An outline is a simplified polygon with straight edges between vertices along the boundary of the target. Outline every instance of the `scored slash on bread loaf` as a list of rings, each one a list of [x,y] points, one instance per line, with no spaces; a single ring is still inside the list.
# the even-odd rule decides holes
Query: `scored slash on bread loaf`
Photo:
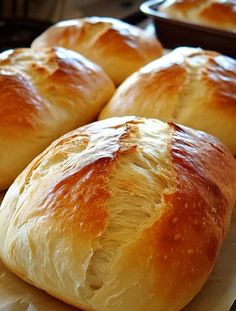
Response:
[[[76,51],[80,53],[101,66],[114,82],[117,86],[131,74],[147,63],[161,56],[163,50],[159,41],[155,38],[143,30],[135,26],[130,25],[114,18],[96,17],[88,17],[79,19],[64,21],[55,24],[33,41],[32,47],[36,48],[47,47],[56,45]]]
[[[169,17],[179,20],[206,26],[234,32],[236,31],[236,0],[166,0],[163,4],[159,6],[159,10],[164,13]]]
[[[24,49],[8,50],[0,54],[0,170],[0,190],[6,189],[31,160],[51,143],[55,139],[70,130],[94,120],[104,105],[110,98],[114,91],[114,86],[111,80],[99,66],[89,61],[77,53],[62,48],[32,49]]]
[[[109,102],[102,110],[99,117],[101,119],[117,116],[131,115],[135,115],[143,117],[158,118],[164,121],[171,121],[204,131],[217,137],[225,144],[229,147],[232,153],[236,155],[236,141],[235,137],[236,129],[236,60],[211,51],[205,51],[199,48],[189,48],[183,47],[177,49],[165,56],[145,66],[126,80],[117,90]]]
[[[204,133],[170,123],[164,123],[157,120],[132,117],[110,119],[87,125],[65,135],[54,142],[25,169],[9,189],[0,208],[0,256],[6,265],[21,278],[70,304],[86,310],[109,311],[146,311],[148,306],[148,311],[177,311],[184,307],[202,287],[211,271],[228,228],[232,210],[236,197],[236,163],[229,151],[216,139]]]

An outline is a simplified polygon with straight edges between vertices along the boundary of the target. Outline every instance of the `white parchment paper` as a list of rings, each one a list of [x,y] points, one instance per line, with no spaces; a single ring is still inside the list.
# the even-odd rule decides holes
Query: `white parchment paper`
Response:
[[[199,293],[185,309],[184,307],[184,311],[228,311],[236,298],[236,209],[235,207],[232,217],[230,229],[219,256],[213,271],[207,283]],[[77,311],[79,310],[63,303],[40,290],[28,284],[17,277],[6,268],[0,260],[0,311]],[[3,196],[0,192],[0,201]]]

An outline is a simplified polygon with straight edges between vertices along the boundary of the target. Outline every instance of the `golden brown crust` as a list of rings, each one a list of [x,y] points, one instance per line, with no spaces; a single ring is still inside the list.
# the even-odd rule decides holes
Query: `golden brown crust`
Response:
[[[175,1],[171,0],[170,3],[170,4],[172,11],[179,11],[183,13],[184,15],[188,15],[189,11],[205,3],[207,1],[205,0],[179,0]],[[168,7],[168,2],[167,5]]]
[[[218,28],[220,27],[224,29],[227,29],[231,31],[236,30],[236,2],[233,0],[226,0],[222,1],[216,1],[208,4],[210,5],[206,7],[199,13],[199,18],[203,20],[203,22],[210,24]]]
[[[93,121],[103,106],[111,96],[114,90],[114,86],[112,82],[102,69],[78,54],[61,48],[35,49],[18,49],[6,51],[0,55],[0,147],[2,151],[0,157],[0,190],[5,189],[31,160],[53,140],[68,131],[76,127]]]
[[[232,133],[236,132],[236,125],[235,121],[236,113],[236,101],[235,97],[236,87],[236,61],[230,58],[214,52],[191,48],[179,48],[171,53],[149,64],[133,75],[128,79],[119,87],[111,100],[104,108],[100,114],[99,118],[102,119],[114,116],[133,115],[158,118],[165,121],[172,121],[178,123],[207,132],[217,137],[230,148],[234,155],[236,152],[236,142]]]
[[[221,109],[230,116],[231,115],[234,119],[236,116],[236,101],[235,97],[236,87],[236,62],[234,59],[225,57],[219,54],[217,55],[213,55],[213,57],[209,57],[208,62],[205,68],[202,73],[202,79],[208,86],[212,91],[212,99],[209,104],[213,106],[214,109]]]
[[[236,164],[224,146],[220,144],[213,138],[201,132],[195,131],[169,123],[172,130],[172,135],[169,148],[170,155],[174,171],[173,178],[175,186],[173,192],[164,194],[165,208],[160,218],[149,228],[145,230],[137,242],[127,250],[126,256],[130,259],[125,269],[130,269],[138,260],[138,266],[146,267],[146,254],[149,254],[149,267],[155,276],[152,286],[154,289],[153,294],[159,296],[159,287],[166,288],[162,296],[157,309],[150,304],[150,310],[180,310],[186,305],[201,288],[212,270],[223,240],[227,232],[234,203],[228,192],[227,187],[231,185],[231,191],[235,191]],[[180,290],[184,285],[188,290],[180,292]],[[171,300],[171,308],[167,307]]]
[[[228,227],[231,214],[236,197],[236,163],[232,156],[218,140],[204,133],[170,123],[166,124],[157,120],[129,117],[111,119],[86,125],[58,139],[29,165],[27,169],[18,177],[6,195],[0,210],[0,255],[9,268],[27,281],[70,304],[86,310],[123,311],[146,311],[148,306],[149,311],[177,311],[184,307],[202,287],[212,269]]]
[[[160,6],[160,10],[167,14],[169,16],[180,20],[198,24],[205,26],[217,28],[224,30],[232,31],[236,31],[236,4],[234,0],[171,0],[167,0],[164,4]]]
[[[162,54],[162,46],[158,40],[149,36],[142,30],[136,27],[111,18],[93,17],[61,22],[56,24],[47,30],[32,43],[32,46],[36,48],[41,47],[45,47],[57,45],[74,50],[82,54],[101,66],[117,85],[119,84],[132,73],[144,65]]]
[[[11,129],[15,128],[22,129],[20,128],[26,129],[37,130],[37,119],[40,118],[40,111],[45,109],[41,98],[35,89],[30,82],[22,73],[18,73],[11,69],[0,69],[0,101],[1,103],[0,108],[0,112],[1,128],[7,128],[11,127]]]
[[[84,235],[89,238],[95,238],[99,236],[104,232],[108,217],[107,212],[104,206],[111,194],[106,190],[107,178],[109,171],[109,167],[112,163],[112,158],[101,158],[96,161],[84,167],[77,172],[61,180],[53,188],[50,192],[46,194],[45,199],[42,204],[42,208],[41,212],[45,215],[46,214],[53,218],[59,228],[62,221],[62,229],[64,226],[64,220],[66,219],[70,220],[70,225],[68,229],[75,232],[78,231],[76,228],[80,223],[79,232],[80,237]],[[61,214],[61,212],[63,208],[63,219]]]

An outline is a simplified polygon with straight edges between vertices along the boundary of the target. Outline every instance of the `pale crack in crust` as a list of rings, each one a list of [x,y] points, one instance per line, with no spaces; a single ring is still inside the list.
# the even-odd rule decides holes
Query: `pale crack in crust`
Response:
[[[135,242],[145,229],[151,226],[159,217],[163,208],[164,194],[170,192],[172,186],[169,180],[171,177],[171,172],[170,163],[168,163],[168,148],[165,144],[159,152],[159,159],[152,156],[151,148],[154,148],[150,143],[150,150],[146,150],[137,142],[141,135],[137,125],[133,124],[126,124],[126,130],[119,140],[120,148],[116,153],[113,171],[109,177],[108,190],[112,195],[112,201],[107,203],[108,223],[105,231],[96,243],[96,247],[88,265],[87,271],[87,275],[83,292],[86,300],[90,300],[103,285],[112,270],[113,265],[122,255],[123,250],[129,245]],[[148,192],[143,190],[147,182],[151,185]],[[160,132],[160,136],[167,134]],[[129,140],[128,146],[126,140]]]

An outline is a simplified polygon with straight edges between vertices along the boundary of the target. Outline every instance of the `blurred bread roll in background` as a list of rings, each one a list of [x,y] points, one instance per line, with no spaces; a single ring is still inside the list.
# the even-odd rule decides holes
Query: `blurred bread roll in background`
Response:
[[[236,197],[236,162],[226,147],[215,138],[204,133],[171,123],[164,123],[158,120],[130,117],[124,117],[105,120],[87,125],[65,135],[54,142],[21,173],[9,189],[0,208],[0,256],[6,265],[21,278],[70,304],[85,310],[122,311],[177,311],[183,308],[203,286],[212,270],[223,240],[227,232],[233,207]]]
[[[119,87],[110,101],[104,108],[99,117],[101,119],[117,116],[132,115],[156,118],[166,121],[171,121],[204,131],[217,137],[225,144],[229,147],[232,153],[236,155],[236,141],[235,137],[236,129],[236,60],[211,51],[205,51],[199,48],[187,48],[183,47],[175,50],[169,54],[147,65],[131,76]]]
[[[113,93],[114,89],[113,83],[100,67],[87,60],[77,53],[62,48],[30,49],[22,49],[10,50],[0,54],[0,173],[0,190],[7,188],[18,174],[22,171],[29,162],[56,138],[70,130],[94,120],[103,106],[109,99]]]
[[[159,6],[159,10],[164,13],[169,17],[186,22],[198,24],[204,26],[206,26],[234,32],[236,31],[236,0],[167,0]]]
[[[32,46],[34,48],[55,46],[55,45],[74,50],[80,53],[101,66],[105,71],[117,85],[124,81],[130,75],[149,62],[161,56],[162,52],[162,47],[159,41],[145,31],[137,27],[113,18],[97,17],[89,17],[85,18],[63,21],[54,25],[33,41]]]

